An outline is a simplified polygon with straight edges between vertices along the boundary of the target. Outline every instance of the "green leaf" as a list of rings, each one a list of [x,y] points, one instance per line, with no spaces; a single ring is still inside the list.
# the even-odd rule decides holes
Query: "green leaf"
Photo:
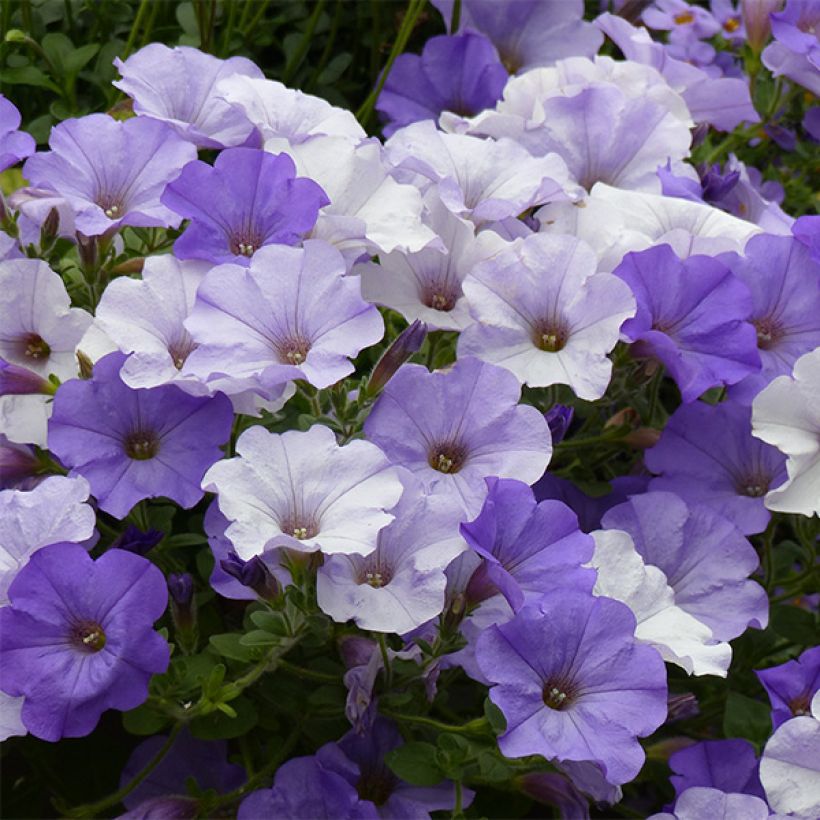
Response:
[[[262,630],[253,630],[241,636],[240,641],[243,646],[252,647],[266,647],[276,645],[279,641],[278,637],[273,635],[269,632]]]
[[[91,61],[100,49],[98,44],[91,43],[73,50],[64,57],[63,65],[67,74],[75,76]]]
[[[258,653],[253,648],[241,643],[241,640],[244,636],[239,633],[223,633],[210,636],[209,641],[210,645],[220,656],[234,660],[249,662],[255,659]]]
[[[489,781],[496,782],[508,781],[511,777],[511,770],[498,755],[491,751],[487,750],[480,753],[478,759],[480,773],[483,778]]]
[[[233,718],[219,708],[207,715],[196,718],[190,723],[190,730],[194,737],[206,740],[235,738],[243,735],[250,731],[256,724],[258,720],[257,710],[247,698],[239,697],[231,702],[229,709],[237,715]]]
[[[254,625],[264,632],[279,636],[285,636],[288,634],[286,625],[280,613],[277,613],[266,610],[258,610],[250,614],[250,619]]]
[[[353,58],[351,53],[341,53],[332,58],[318,78],[318,85],[331,85],[337,81],[350,65]]]
[[[506,730],[506,719],[501,709],[494,704],[488,697],[484,702],[484,714],[493,732],[498,736]]]
[[[60,87],[56,84],[41,70],[33,66],[23,66],[14,68],[6,68],[0,71],[0,83],[24,85],[46,88],[58,94],[62,94]]]
[[[123,714],[123,725],[126,731],[135,735],[152,735],[162,730],[166,725],[168,721],[167,717],[146,704],[140,706]]]
[[[726,737],[738,737],[748,739],[759,747],[765,743],[771,733],[772,727],[769,706],[761,702],[736,692],[729,692],[724,716],[723,729]]]
[[[385,759],[388,766],[398,777],[416,786],[435,786],[445,777],[436,763],[437,748],[428,742],[410,742],[388,753]]]
[[[777,634],[799,646],[811,646],[817,644],[818,632],[817,618],[813,613],[795,606],[786,606],[781,605],[773,607],[770,613],[770,626]]]

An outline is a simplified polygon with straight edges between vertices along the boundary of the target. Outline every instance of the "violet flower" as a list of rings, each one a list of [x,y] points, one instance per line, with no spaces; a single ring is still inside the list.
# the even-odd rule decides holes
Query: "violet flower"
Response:
[[[191,222],[173,247],[179,259],[204,259],[215,264],[230,262],[247,266],[250,259],[259,248],[274,243],[294,245],[314,226],[320,208],[330,203],[324,192],[313,180],[297,177],[293,160],[285,154],[271,154],[261,150],[246,148],[230,148],[220,153],[213,167],[199,160],[188,163],[175,181],[166,187],[162,196],[163,204]]]
[[[4,96],[0,94],[0,173],[8,168],[33,154],[36,149],[36,144],[33,138],[28,134],[19,130],[21,119],[19,111],[13,103]]]
[[[405,53],[397,58],[376,103],[376,109],[387,124],[381,129],[387,138],[399,128],[414,122],[427,119],[436,120],[441,112],[448,111],[465,116],[471,116],[492,107],[500,98],[509,75],[493,45],[483,34],[468,30],[457,35],[432,37],[426,42],[421,56]]]
[[[804,651],[798,658],[772,668],[756,671],[756,675],[766,690],[772,706],[772,715],[773,729],[777,729],[782,724],[793,717],[811,714],[811,701],[820,688],[820,647],[815,646]]]
[[[623,324],[622,333],[632,344],[633,355],[654,357],[664,364],[678,385],[685,404],[694,401],[709,388],[725,384],[734,384],[760,368],[760,359],[755,342],[754,328],[747,322],[752,310],[751,297],[747,287],[722,263],[709,257],[697,255],[681,261],[669,245],[662,245],[637,253],[628,253],[614,273],[632,287],[638,306],[636,316]]]
[[[24,164],[23,173],[32,186],[52,190],[62,196],[75,210],[75,228],[87,236],[97,236],[124,226],[145,227],[177,227],[182,220],[160,201],[166,185],[176,179],[185,164],[196,158],[196,149],[163,123],[142,117],[119,121],[104,114],[92,114],[81,118],[65,120],[52,129],[49,144],[51,151],[34,155]]]
[[[172,385],[135,390],[125,385],[119,374],[126,356],[118,352],[109,354],[97,362],[91,380],[73,380],[63,383],[54,398],[54,411],[49,424],[49,449],[71,470],[71,474],[87,478],[101,509],[122,519],[140,499],[167,496],[185,508],[191,508],[204,495],[199,485],[205,471],[222,456],[220,446],[229,439],[233,416],[231,403],[224,395],[193,397]]]
[[[164,672],[169,662],[168,642],[154,631],[153,624],[165,611],[167,596],[164,578],[155,566],[142,557],[120,550],[111,550],[94,562],[82,546],[63,543],[47,546],[35,553],[9,589],[11,605],[0,609],[0,689],[13,696],[23,696],[22,721],[31,733],[44,740],[55,741],[63,737],[80,737],[91,733],[105,709],[131,710],[143,703],[148,695],[148,683],[152,674]]]
[[[644,763],[644,753],[637,739],[653,732],[666,719],[666,671],[660,655],[652,648],[640,645],[634,640],[635,619],[630,610],[620,602],[571,591],[553,593],[538,604],[525,606],[511,621],[489,627],[480,638],[475,652],[479,667],[493,685],[489,697],[507,718],[507,729],[498,739],[500,749],[508,758],[536,754],[561,761],[591,761],[602,767],[606,780],[615,785],[635,778]]]
[[[678,796],[691,787],[711,787],[730,793],[750,794],[765,799],[758,773],[758,758],[754,748],[750,742],[740,739],[700,741],[673,754],[668,761],[674,774],[669,778]]]
[[[763,63],[775,77],[783,76],[809,90],[815,95],[820,95],[820,9],[820,0],[787,0],[785,10],[770,15],[771,28],[774,39],[764,50],[761,57]]]

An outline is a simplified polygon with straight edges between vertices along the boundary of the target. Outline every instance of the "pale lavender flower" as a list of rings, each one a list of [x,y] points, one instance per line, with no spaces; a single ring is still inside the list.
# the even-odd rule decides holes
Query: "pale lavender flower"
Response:
[[[483,139],[470,135],[439,132],[431,121],[421,121],[398,130],[386,143],[387,154],[399,171],[416,178],[417,184],[425,190],[433,186],[444,204],[455,214],[468,219],[478,226],[517,216],[529,208],[549,202],[577,199],[581,191],[571,178],[564,160],[554,154],[533,158],[526,149],[509,139]]]
[[[768,601],[765,591],[749,577],[760,564],[756,551],[729,520],[700,505],[689,505],[676,495],[665,492],[648,492],[631,497],[629,501],[610,510],[603,517],[603,528],[627,531],[645,562],[662,570],[674,592],[676,605],[708,626],[717,641],[728,641],[743,633],[749,625],[764,629],[768,621]]]
[[[646,452],[644,459],[647,468],[660,477],[651,480],[650,489],[672,491],[688,502],[701,503],[733,521],[743,534],[761,533],[769,523],[770,515],[763,502],[763,497],[786,480],[785,456],[776,449],[753,437],[751,425],[751,408],[729,401],[716,405],[699,402],[680,406],[669,419],[658,443]]]
[[[774,39],[761,54],[762,63],[777,77],[783,76],[809,90],[815,95],[820,95],[820,0],[787,0],[784,10],[770,15],[771,28]]]
[[[365,262],[355,267],[353,272],[361,276],[362,297],[368,301],[391,308],[399,312],[409,321],[420,319],[432,329],[449,330],[462,330],[472,322],[462,286],[467,275],[481,262],[494,256],[509,245],[494,230],[485,230],[476,235],[472,223],[453,214],[431,190],[426,197],[428,223],[443,242],[444,249],[428,248],[412,253],[397,251],[379,256],[379,263]]]
[[[754,329],[748,321],[752,308],[749,290],[723,263],[709,257],[697,255],[681,261],[669,245],[661,245],[641,252],[627,254],[615,273],[632,288],[638,306],[635,318],[627,320],[622,329],[624,337],[632,343],[632,355],[654,357],[664,364],[678,385],[685,404],[694,401],[709,388],[725,384],[734,384],[760,368]]]
[[[399,128],[414,122],[427,119],[436,120],[443,110],[469,117],[493,106],[500,97],[509,75],[492,43],[482,34],[470,30],[456,35],[432,37],[426,42],[421,55],[402,53],[396,60],[375,106],[387,124],[381,129],[387,138]]]
[[[448,497],[423,496],[414,480],[406,489],[401,502],[394,510],[395,520],[379,532],[376,549],[365,557],[358,555],[330,555],[317,573],[317,596],[319,608],[340,624],[352,618],[361,629],[404,634],[440,614],[444,608],[446,579],[444,570],[453,558],[466,549],[466,544],[459,534],[458,523],[463,516],[461,506]]]
[[[459,30],[472,29],[486,35],[496,47],[506,68],[513,74],[540,66],[550,65],[560,59],[577,55],[590,56],[596,53],[603,39],[592,25],[583,20],[584,8],[582,0],[462,0]],[[441,12],[449,30],[455,0],[435,0],[434,4]]]
[[[0,94],[0,172],[3,171],[34,153],[36,146],[34,139],[28,134],[19,130],[21,119],[20,114],[15,105],[4,96]]]
[[[271,244],[256,253],[247,268],[236,265],[218,266],[206,275],[197,292],[195,304],[185,324],[196,347],[186,361],[186,370],[230,395],[250,389],[269,399],[288,381],[301,378],[319,388],[326,388],[354,372],[351,361],[361,350],[382,340],[384,323],[377,309],[361,299],[359,279],[345,276],[346,266],[342,255],[332,246],[319,240],[307,240],[301,249]]]
[[[707,9],[691,5],[683,0],[656,0],[643,11],[641,20],[651,29],[669,31],[674,35],[689,30],[696,38],[710,38],[720,31],[720,24]]]
[[[489,697],[507,718],[507,729],[499,738],[499,747],[506,757],[521,757],[534,754],[561,761],[591,761],[601,766],[606,780],[615,785],[635,778],[644,763],[644,753],[637,739],[654,731],[666,719],[666,672],[660,656],[653,648],[638,644],[634,639],[635,619],[627,606],[611,599],[570,591],[555,593],[519,611],[511,621],[489,627],[478,641],[476,656],[482,671],[493,685]]]
[[[419,365],[405,364],[389,382],[368,416],[364,428],[366,437],[381,447],[392,462],[409,469],[421,480],[426,492],[445,492],[458,499],[468,514],[477,515],[487,491],[484,478],[490,476],[517,478],[531,484],[543,474],[552,452],[551,437],[546,420],[534,407],[518,404],[521,389],[514,376],[507,371],[472,358],[461,359],[447,372],[431,372]]]
[[[36,154],[25,163],[23,173],[32,186],[56,191],[74,208],[76,229],[89,236],[100,235],[124,226],[147,227],[177,227],[182,219],[160,201],[166,185],[178,177],[184,166],[196,157],[196,149],[164,123],[141,117],[118,121],[104,114],[92,114],[81,118],[65,120],[52,129],[49,142],[51,151]]]
[[[216,264],[229,262],[246,265],[255,252],[265,245],[275,243],[295,245],[313,228],[320,208],[329,202],[323,190],[313,180],[297,177],[293,160],[285,154],[274,155],[261,150],[248,148],[232,148],[220,152],[213,167],[199,160],[188,163],[175,181],[166,187],[162,196],[163,204],[192,221],[174,245],[174,252],[179,259],[203,259]]]
[[[168,598],[163,574],[146,558],[121,550],[110,550],[94,562],[82,546],[62,543],[48,546],[35,553],[9,589],[11,605],[0,609],[0,688],[10,696],[23,696],[22,721],[34,736],[50,741],[87,735],[94,729],[105,709],[132,710],[148,698],[148,684],[151,674],[164,672],[169,662],[168,642],[153,630],[153,623],[164,613]]]
[[[71,471],[70,475],[80,475],[87,479],[101,509],[122,519],[137,502],[145,498],[167,496],[184,508],[190,508],[203,497],[199,484],[206,470],[223,455],[219,447],[229,439],[233,416],[230,401],[222,394],[211,397],[194,397],[171,385],[135,390],[126,386],[119,375],[126,356],[117,351],[97,361],[91,380],[74,379],[62,384],[54,398],[54,412],[49,422],[49,448]]]
[[[701,820],[706,817],[741,818],[745,820],[767,820],[770,816],[769,808],[765,801],[752,795],[725,792],[716,788],[698,786],[687,789],[679,796],[672,810],[673,813],[652,814],[647,820]]]
[[[123,78],[112,84],[133,99],[135,114],[166,122],[184,139],[201,148],[222,148],[241,145],[253,131],[253,125],[219,97],[216,87],[223,79],[236,76],[263,78],[263,73],[254,63],[242,57],[221,60],[197,49],[186,46],[169,47],[160,43],[150,43],[123,61],[116,57],[114,63]]]
[[[628,286],[608,273],[596,273],[597,259],[591,247],[572,237],[547,234],[533,234],[472,269],[463,286],[474,322],[463,331],[458,342],[458,356],[472,355],[510,370],[522,384],[538,387],[560,384],[568,384],[581,399],[594,400],[604,395],[611,376],[612,364],[606,355],[618,342],[620,326],[635,313],[635,301]]]
[[[291,430],[281,434],[270,433],[261,426],[251,427],[240,436],[236,444],[237,457],[221,461],[214,465],[203,478],[203,488],[217,494],[220,512],[231,522],[225,533],[240,557],[246,560],[277,547],[284,547],[303,552],[322,551],[326,554],[341,553],[367,555],[376,548],[378,532],[395,518],[390,512],[401,496],[403,489],[398,473],[378,447],[367,441],[355,440],[340,448],[332,431],[323,425],[315,425],[305,432]]]

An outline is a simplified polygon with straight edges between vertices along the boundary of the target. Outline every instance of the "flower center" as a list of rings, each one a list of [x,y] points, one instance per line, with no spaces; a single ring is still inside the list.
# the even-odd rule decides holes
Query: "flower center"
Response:
[[[183,330],[180,336],[168,345],[168,352],[172,359],[176,369],[181,370],[190,353],[198,346],[187,331]]]
[[[740,494],[750,497],[762,497],[769,491],[769,482],[767,478],[759,475],[751,475],[743,478],[738,482],[737,488]]]
[[[788,705],[792,713],[795,717],[800,716],[806,716],[811,714],[810,703],[810,696],[808,690],[789,701]]]
[[[679,14],[674,17],[674,22],[679,25],[685,25],[693,22],[695,18],[693,12],[684,12]]]
[[[569,329],[564,321],[558,317],[553,319],[540,321],[535,324],[532,331],[532,338],[533,342],[538,349],[548,352],[557,352],[564,348],[569,338]]]
[[[50,354],[51,350],[50,346],[38,334],[30,333],[23,336],[20,340],[19,344],[25,357],[39,361],[47,359]]]
[[[421,301],[428,307],[440,311],[447,312],[452,311],[461,293],[449,283],[445,282],[443,283],[431,283],[425,287],[421,296]]]
[[[380,767],[377,771],[363,771],[356,785],[357,792],[360,799],[370,801],[378,806],[385,804],[390,797],[398,783],[398,779],[390,771]]]
[[[428,462],[432,468],[440,472],[449,474],[457,472],[462,468],[467,458],[467,451],[465,446],[459,442],[443,442],[445,443],[435,444],[431,449],[428,456]]]
[[[124,441],[124,450],[129,457],[135,460],[147,460],[153,458],[158,453],[160,446],[160,439],[153,431],[134,431],[127,436]]]
[[[263,239],[259,234],[249,229],[235,234],[229,238],[229,246],[232,253],[250,258],[263,245]]]
[[[770,317],[765,317],[753,321],[757,334],[757,343],[759,348],[763,350],[768,350],[774,347],[784,334],[781,325],[777,321]]]
[[[97,200],[97,204],[103,211],[106,217],[113,220],[116,220],[122,217],[124,212],[124,204],[116,198],[110,195],[101,195]]]
[[[282,364],[287,364],[298,366],[302,364],[306,359],[311,347],[310,341],[301,336],[296,336],[285,340],[276,344],[276,351]]]
[[[545,683],[542,692],[542,698],[545,705],[549,708],[558,711],[562,711],[568,708],[575,701],[575,693],[571,684],[565,681],[554,681],[550,680]]]
[[[78,648],[89,653],[96,653],[103,649],[106,644],[106,636],[104,630],[98,623],[91,621],[82,621],[73,625],[70,636],[70,641]]]
[[[298,540],[306,540],[314,538],[319,533],[319,526],[317,522],[308,516],[302,515],[288,515],[280,522],[280,526],[283,533],[290,535]]]
[[[723,28],[729,33],[733,33],[738,30],[740,26],[740,22],[739,18],[735,17],[730,17],[723,23]]]

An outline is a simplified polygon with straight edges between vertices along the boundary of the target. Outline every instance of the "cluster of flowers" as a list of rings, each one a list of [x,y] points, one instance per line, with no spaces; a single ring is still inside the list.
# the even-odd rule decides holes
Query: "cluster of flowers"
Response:
[[[693,675],[727,676],[735,637],[768,624],[769,603],[750,536],[772,531],[772,511],[804,517],[814,546],[820,496],[820,218],[791,218],[777,205],[782,196],[739,160],[699,171],[689,162],[695,134],[759,122],[739,60],[711,40],[764,46],[772,3],[748,3],[745,21],[728,0],[703,8],[659,0],[642,12],[645,26],[670,33],[664,44],[610,11],[586,23],[580,0],[461,0],[457,31],[428,40],[421,55],[399,56],[378,99],[386,140],[369,137],[350,112],[266,78],[244,57],[222,61],[191,48],[151,44],[117,65],[135,116],[122,120],[96,113],[54,127],[47,151],[37,151],[11,102],[0,99],[1,168],[20,162],[27,185],[7,198],[0,240],[0,726],[3,738],[28,733],[48,741],[88,735],[106,709],[131,710],[149,700],[149,682],[170,667],[169,633],[154,629],[171,601],[176,656],[195,652],[193,576],[164,572],[163,545],[208,543],[214,558],[210,586],[221,597],[246,602],[256,623],[303,603],[256,673],[228,684],[239,695],[301,638],[300,616],[342,624],[349,734],[278,766],[272,788],[228,762],[225,741],[201,741],[184,729],[193,714],[234,713],[220,680],[194,707],[151,694],[151,704],[177,718],[171,735],[150,737],[133,752],[122,783],[157,765],[123,800],[131,816],[193,816],[202,805],[185,784],[242,796],[239,817],[414,817],[468,806],[474,795],[459,779],[404,782],[386,763],[406,742],[378,700],[396,669],[408,667],[432,704],[440,678],[456,667],[488,692],[499,752],[507,759],[546,759],[517,775],[519,790],[556,805],[569,817],[586,816],[588,801],[614,804],[646,760],[642,744],[679,706],[669,692],[666,663]],[[771,699],[774,731],[762,754],[738,739],[698,742],[673,754],[674,818],[820,814],[820,649],[810,647],[799,658],[757,673]],[[619,374],[612,361],[644,381],[632,390],[668,391],[677,405],[632,474],[613,479],[609,494],[592,498],[549,466],[555,454],[584,440],[557,390],[589,404],[603,399]],[[791,0],[772,19],[762,63],[775,74],[817,93],[820,3]],[[149,530],[149,509],[197,507],[208,495],[203,528]],[[606,34],[627,59],[596,56]],[[435,0],[446,21],[453,18],[454,0]],[[431,367],[407,361],[425,345]],[[816,108],[804,120],[807,134],[818,133]],[[615,442],[641,433],[614,424]],[[256,685],[276,693],[276,679],[266,675]]]

